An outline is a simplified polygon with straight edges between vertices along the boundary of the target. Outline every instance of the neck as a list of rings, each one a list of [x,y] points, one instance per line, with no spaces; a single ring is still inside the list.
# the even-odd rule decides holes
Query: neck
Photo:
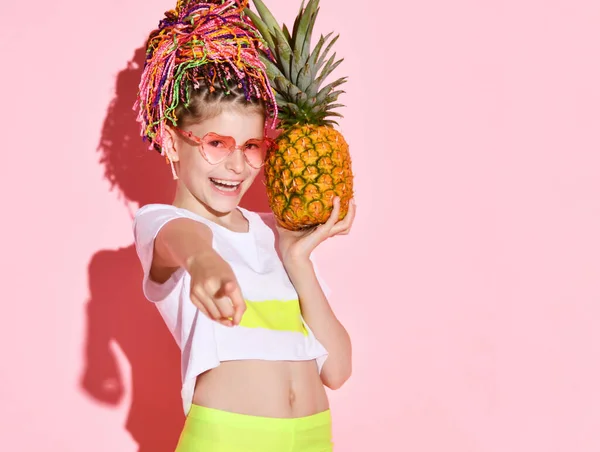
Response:
[[[246,230],[248,226],[247,220],[237,208],[233,210],[225,213],[216,211],[197,198],[178,180],[175,196],[172,204],[177,207],[183,208],[199,215],[215,223],[232,230]]]

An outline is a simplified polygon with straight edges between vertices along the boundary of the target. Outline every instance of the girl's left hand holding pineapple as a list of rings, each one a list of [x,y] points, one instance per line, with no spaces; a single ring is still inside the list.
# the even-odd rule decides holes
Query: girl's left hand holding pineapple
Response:
[[[277,225],[279,254],[286,269],[295,263],[304,262],[308,261],[313,250],[321,243],[327,239],[337,235],[346,235],[350,232],[356,212],[356,206],[353,199],[348,209],[348,213],[343,220],[338,221],[340,210],[340,200],[337,196],[334,200],[334,206],[331,214],[326,223],[307,230],[297,231],[292,231]]]

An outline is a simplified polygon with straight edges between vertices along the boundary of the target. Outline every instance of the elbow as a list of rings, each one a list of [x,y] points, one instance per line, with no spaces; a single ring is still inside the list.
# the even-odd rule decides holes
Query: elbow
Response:
[[[352,373],[351,366],[346,369],[338,369],[334,370],[330,368],[328,372],[323,372],[321,376],[322,381],[325,386],[332,390],[336,390],[341,388],[346,382],[350,377]]]
[[[328,381],[328,382],[324,384],[330,389],[333,390],[337,390],[341,388],[347,380],[349,377],[347,378],[342,378],[335,380]]]
[[[329,355],[323,364],[321,371],[321,380],[325,386],[332,390],[340,389],[349,379],[351,377],[353,365],[352,354],[349,341],[348,341],[347,346],[333,351]]]

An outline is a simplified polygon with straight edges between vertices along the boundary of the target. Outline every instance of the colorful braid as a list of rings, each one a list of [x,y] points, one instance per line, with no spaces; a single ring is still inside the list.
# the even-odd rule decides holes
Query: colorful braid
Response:
[[[134,108],[139,109],[138,120],[142,127],[141,135],[150,142],[150,148],[158,150],[165,156],[164,142],[166,135],[165,128],[166,120],[177,126],[176,108],[182,103],[187,106],[190,101],[190,91],[204,83],[212,93],[217,85],[227,93],[235,85],[243,91],[247,100],[252,98],[264,100],[269,120],[265,127],[274,127],[278,112],[276,101],[264,66],[259,57],[259,50],[268,51],[257,29],[243,13],[249,0],[210,1],[178,0],[176,9],[166,12],[157,29],[152,32],[148,38],[145,63]]]

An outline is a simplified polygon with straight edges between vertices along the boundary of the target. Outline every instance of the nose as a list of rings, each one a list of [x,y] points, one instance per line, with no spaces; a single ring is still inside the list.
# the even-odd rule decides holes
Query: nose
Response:
[[[239,174],[243,172],[245,168],[246,162],[245,157],[242,150],[237,148],[226,158],[225,165],[226,169],[230,170],[237,174]]]

